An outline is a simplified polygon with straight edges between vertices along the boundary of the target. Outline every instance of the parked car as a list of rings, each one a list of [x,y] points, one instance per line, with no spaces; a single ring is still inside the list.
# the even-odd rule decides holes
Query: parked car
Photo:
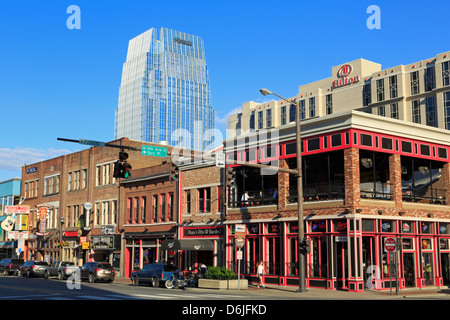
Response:
[[[3,273],[9,275],[13,274],[17,274],[18,271],[20,266],[24,264],[24,260],[23,259],[19,259],[5,258],[0,261],[0,273]]]
[[[142,283],[147,283],[154,287],[158,287],[162,284],[165,284],[167,280],[171,280],[174,273],[179,273],[178,266],[171,264],[153,263],[155,264],[148,264],[143,267],[142,270],[135,271],[131,273],[130,278],[133,285],[139,285]]]
[[[83,265],[80,269],[80,280],[87,280],[91,283],[98,281],[103,281],[112,282],[115,277],[115,271],[111,265],[111,264],[104,262],[88,262]]]
[[[36,277],[42,276],[43,278],[45,270],[48,265],[48,263],[44,261],[32,260],[27,260],[19,269],[19,275],[28,277],[29,278],[33,276],[38,276]]]
[[[46,267],[46,269],[44,273],[44,278],[47,279],[50,277],[57,276],[59,280],[63,280],[68,278],[74,272],[78,269],[78,265],[77,267],[73,262],[65,261],[54,261],[50,266]]]

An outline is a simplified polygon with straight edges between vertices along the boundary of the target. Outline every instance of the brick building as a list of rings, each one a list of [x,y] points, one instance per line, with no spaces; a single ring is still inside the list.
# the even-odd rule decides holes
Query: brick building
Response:
[[[119,188],[119,179],[113,178],[114,168],[114,163],[118,160],[121,149],[110,147],[93,147],[81,151],[36,163],[27,165],[22,168],[22,187],[21,194],[25,199],[22,205],[28,205],[32,208],[29,220],[29,229],[23,255],[23,259],[45,259],[49,261],[61,259],[70,260],[79,264],[89,260],[102,261],[109,260],[119,272],[121,268],[121,235],[122,223],[120,219],[120,213],[125,211],[126,204],[123,192],[123,188]],[[142,155],[140,151],[125,150],[129,155],[128,161],[132,166],[134,170],[161,164],[162,158]],[[143,142],[123,138],[110,142],[112,144],[141,148]],[[83,247],[82,242],[90,243],[91,248]],[[91,203],[92,208],[84,206]],[[42,215],[40,220],[39,215],[40,208]]]
[[[208,266],[224,265],[225,260],[224,251],[225,240],[224,215],[224,208],[223,169],[216,167],[214,162],[202,160],[189,164],[180,166],[180,210],[178,242],[179,247],[182,249],[179,253],[179,264],[182,269],[187,270],[195,268],[197,264],[202,263]]]
[[[123,239],[123,255],[125,267],[124,275],[129,276],[133,270],[140,268],[149,263],[160,262],[175,262],[175,253],[171,250],[161,250],[161,245],[164,240],[175,239],[177,234],[178,208],[177,193],[178,182],[169,179],[170,171],[170,164],[164,164],[134,171],[132,179],[124,179],[122,183],[124,194],[124,209],[121,216],[121,220]]]
[[[361,291],[372,284],[368,279],[368,270],[378,270],[377,290],[389,288],[390,276],[394,275],[395,260],[383,251],[385,238],[394,237],[400,244],[396,254],[400,288],[412,287],[439,286],[450,283],[450,184],[450,131],[388,118],[357,111],[348,111],[302,121],[302,152],[305,235],[311,242],[311,250],[306,259],[306,287]],[[256,262],[262,260],[266,270],[265,282],[285,286],[298,285],[297,257],[298,229],[296,177],[287,173],[273,171],[263,174],[257,169],[232,164],[235,172],[235,184],[229,191],[229,204],[226,217],[226,265],[236,271],[238,262],[233,238],[236,224],[245,224],[247,232],[241,269],[248,279],[256,282]],[[228,164],[234,160],[268,164],[296,169],[296,153],[295,122],[284,126],[233,136],[224,141]]]

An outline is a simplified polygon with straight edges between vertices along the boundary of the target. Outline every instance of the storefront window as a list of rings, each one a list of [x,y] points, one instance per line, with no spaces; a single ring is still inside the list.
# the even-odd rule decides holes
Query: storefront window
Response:
[[[401,223],[401,232],[404,233],[413,233],[415,228],[414,227],[414,222],[408,221],[404,221],[402,222]]]
[[[280,238],[278,237],[267,237],[266,240],[267,249],[266,256],[266,270],[267,274],[280,275],[280,263],[281,259],[280,250]]]
[[[336,232],[346,232],[347,230],[347,220],[341,219],[339,220],[333,220],[333,225],[335,233]]]
[[[426,222],[422,222],[421,225],[421,233],[424,234],[431,234],[432,232],[432,223]]]
[[[389,180],[389,154],[360,150],[360,189],[362,198],[385,199],[391,199],[390,185],[386,182]]]
[[[443,250],[448,250],[449,248],[449,239],[445,238],[446,239],[440,239],[439,241],[440,249]]]
[[[317,236],[315,237],[311,237],[311,262],[308,269],[308,274],[310,277],[323,278],[327,278],[327,265],[328,261],[327,256],[327,245],[326,236]]]
[[[442,173],[443,163],[436,161],[432,161],[418,158],[406,157],[402,157],[401,161],[402,179],[403,200],[407,201],[427,203],[438,204],[444,204],[445,192],[445,188],[442,188],[442,181],[440,180],[443,176]],[[423,152],[422,147],[419,152]]]
[[[448,223],[439,223],[439,234],[450,234],[449,225]]]
[[[326,220],[318,220],[316,221],[311,221],[310,225],[311,229],[311,232],[326,232]]]
[[[432,259],[433,254],[431,253],[423,253],[422,256],[423,277],[425,281],[425,285],[432,285],[434,284],[433,269],[433,263]]]
[[[383,220],[381,224],[381,232],[395,232],[395,221],[387,220]]]
[[[375,220],[362,219],[362,231],[365,232],[374,232],[375,230]]]
[[[422,239],[421,244],[421,248],[424,250],[431,250],[432,248],[432,239],[428,239],[428,238],[426,239]]]
[[[288,262],[287,269],[288,275],[293,276],[298,276],[298,252],[297,248],[298,238],[297,236],[287,237],[288,245]]]
[[[414,248],[413,243],[414,245],[414,242],[412,238],[402,238],[402,246],[404,250],[413,250]]]

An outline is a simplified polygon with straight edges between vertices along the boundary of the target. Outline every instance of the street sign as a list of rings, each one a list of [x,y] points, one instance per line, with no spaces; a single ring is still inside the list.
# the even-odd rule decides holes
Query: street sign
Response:
[[[243,248],[245,244],[245,240],[240,238],[236,238],[235,241],[235,245],[236,243],[237,248]]]
[[[397,248],[397,245],[396,238],[392,237],[388,237],[390,238],[386,238],[384,242],[384,246],[385,252],[396,252]]]
[[[222,152],[216,152],[215,155],[216,167],[225,168],[225,154]]]
[[[163,157],[167,157],[167,148],[165,147],[160,147],[143,145],[142,148],[142,155],[152,156]]]
[[[245,224],[237,224],[235,227],[235,238],[238,239],[245,239],[246,235],[246,228]]]
[[[105,143],[103,142],[91,140],[81,139],[79,139],[79,143],[82,144],[88,145],[101,147],[105,147]]]

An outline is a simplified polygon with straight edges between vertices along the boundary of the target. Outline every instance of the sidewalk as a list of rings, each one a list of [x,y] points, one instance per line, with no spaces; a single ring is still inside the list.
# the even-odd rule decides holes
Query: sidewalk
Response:
[[[432,299],[433,297],[446,298],[450,299],[450,288],[446,287],[433,287],[421,289],[415,288],[399,290],[398,296],[394,287],[392,290],[392,296],[389,289],[384,291],[370,290],[366,290],[363,292],[349,292],[345,290],[331,290],[312,288],[308,288],[307,292],[297,293],[298,287],[286,287],[270,285],[266,285],[266,288],[258,288],[254,285],[248,285],[248,290],[220,290],[200,288],[187,288],[187,290],[194,292],[219,292],[223,294],[245,294],[266,296],[270,296],[276,299],[284,298],[288,300],[290,299],[315,298],[319,300],[386,300],[412,298],[420,299],[421,298]],[[130,279],[123,277],[116,277],[114,281],[115,284],[131,285]]]

